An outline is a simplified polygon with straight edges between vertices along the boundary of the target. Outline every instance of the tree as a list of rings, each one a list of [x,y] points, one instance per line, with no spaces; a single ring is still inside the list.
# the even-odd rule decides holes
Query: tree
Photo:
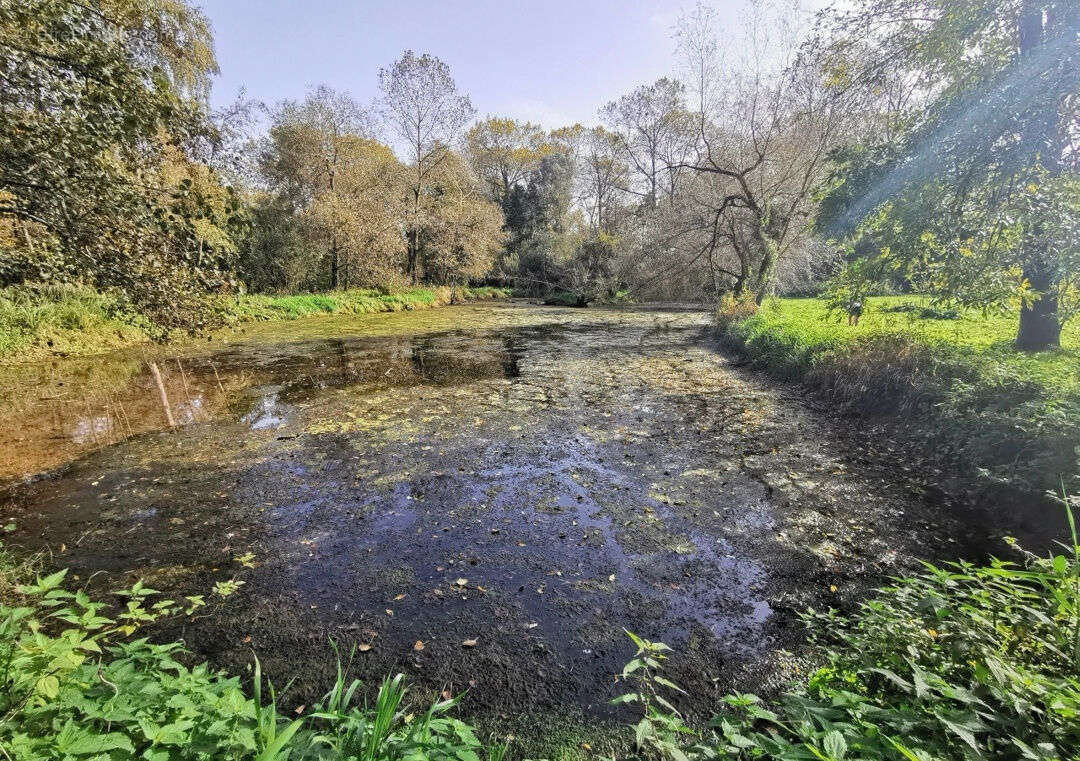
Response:
[[[625,158],[640,181],[634,192],[641,197],[646,208],[655,208],[662,194],[670,204],[674,198],[678,177],[694,147],[695,141],[693,116],[687,110],[685,100],[685,86],[676,80],[664,77],[649,85],[643,85],[617,100],[609,103],[600,110],[601,117],[618,140]]]
[[[757,5],[751,17],[750,43],[751,58],[739,68],[728,72],[718,67],[720,45],[713,12],[701,5],[680,22],[679,40],[698,102],[698,156],[685,167],[705,179],[706,192],[695,196],[705,207],[699,215],[701,239],[696,257],[714,258],[723,247],[734,254],[733,268],[718,263],[718,271],[729,278],[736,297],[749,290],[759,303],[771,288],[779,264],[804,242],[814,208],[814,192],[825,176],[829,152],[848,137],[851,116],[860,111],[859,92],[838,86],[830,78],[828,62],[810,50],[799,50],[797,30],[784,21],[796,15],[797,8]],[[779,30],[777,38],[769,37],[764,30]]]
[[[371,132],[369,115],[348,94],[338,92],[324,85],[310,91],[303,102],[283,101],[273,113],[269,135],[262,148],[260,159],[261,173],[269,186],[290,200],[297,213],[309,208],[318,199],[323,207],[344,204],[341,198],[340,175],[358,159],[358,144]],[[324,225],[319,228],[323,232],[329,267],[329,286],[336,289],[341,285],[341,249],[339,225]]]
[[[832,45],[837,56],[857,45],[871,45],[875,55],[863,68],[850,72],[851,87],[874,88],[884,65],[918,76],[921,88],[910,124],[890,139],[865,139],[859,149],[837,157],[836,169],[825,200],[824,228],[835,234],[872,240],[880,258],[941,298],[988,308],[1021,302],[1016,344],[1019,349],[1036,350],[1060,345],[1061,326],[1076,313],[1076,273],[1080,265],[1076,226],[1078,156],[1076,135],[1080,134],[1080,6],[1049,0],[969,0],[960,4],[938,0],[868,0],[852,11],[831,17]]]
[[[559,261],[566,258],[564,252],[573,247],[568,241],[572,223],[571,212],[574,196],[574,162],[566,152],[555,151],[541,159],[536,169],[529,176],[527,184],[514,186],[503,208],[507,235],[507,259],[503,266],[508,268],[517,288],[539,295],[559,285]]]
[[[486,197],[477,179],[462,159],[451,153],[430,175],[432,199],[420,238],[420,255],[425,274],[432,281],[451,286],[451,300],[456,300],[457,289],[470,279],[485,276],[504,244],[503,218],[499,207]]]
[[[474,171],[488,190],[489,198],[502,206],[513,188],[526,181],[530,173],[536,170],[543,157],[550,154],[552,149],[542,128],[529,122],[520,122],[510,118],[488,117],[468,130],[465,137],[465,153]]]
[[[408,222],[409,238],[407,255],[409,275],[415,285],[419,276],[420,234],[423,227],[431,176],[450,155],[452,146],[475,111],[468,97],[460,93],[447,65],[436,57],[426,54],[418,56],[408,49],[392,66],[379,70],[379,82],[382,93],[385,119],[391,131],[406,147],[411,166],[410,192],[411,202]]]
[[[596,127],[582,132],[577,148],[578,203],[583,207],[592,229],[611,234],[616,232],[622,207],[622,202],[629,179],[629,167],[623,157],[619,137],[601,127]]]
[[[182,216],[197,207],[184,197],[194,184],[218,183],[214,175],[189,176],[190,184],[169,186],[167,163],[185,162],[193,139],[209,131],[202,99],[210,76],[216,69],[208,23],[201,13],[180,0],[105,0],[92,4],[63,0],[30,0],[0,4],[0,215],[13,222],[22,233],[0,258],[0,283],[82,281],[98,287],[117,289],[164,328],[200,322],[199,293],[230,283],[221,258],[208,255],[208,248],[223,254],[234,245],[214,236],[203,210],[194,219]]]
[[[332,235],[339,263],[339,284],[347,288],[354,285],[390,286],[399,280],[406,251],[401,226],[406,210],[404,169],[388,147],[373,140],[351,136],[340,142],[340,167],[336,174],[332,190],[328,189],[313,198],[308,213],[318,227]]]

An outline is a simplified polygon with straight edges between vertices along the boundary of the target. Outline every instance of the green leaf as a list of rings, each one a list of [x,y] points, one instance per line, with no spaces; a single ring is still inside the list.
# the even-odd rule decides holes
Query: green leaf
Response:
[[[635,727],[635,742],[639,747],[643,746],[644,742],[646,738],[655,735],[655,729],[652,723],[646,718],[642,718]]]
[[[279,758],[279,754],[290,741],[303,724],[303,719],[296,719],[287,728],[277,735],[273,741],[257,756],[256,761],[273,761]]]
[[[828,731],[823,739],[823,747],[825,751],[830,757],[836,761],[840,761],[845,757],[848,748],[846,740],[840,732],[836,730]]]
[[[60,683],[58,677],[54,675],[48,675],[39,679],[35,687],[36,691],[41,695],[50,700],[54,699],[58,696]]]

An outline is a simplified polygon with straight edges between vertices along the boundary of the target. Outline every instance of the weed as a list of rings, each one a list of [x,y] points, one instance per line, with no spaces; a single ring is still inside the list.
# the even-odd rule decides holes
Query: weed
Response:
[[[157,598],[158,593],[139,582],[118,594],[126,601],[114,615],[107,614],[114,607],[64,588],[66,570],[28,580],[29,568],[2,552],[3,578],[17,585],[17,600],[0,599],[0,747],[7,758],[35,761],[49,759],[151,759],[155,761],[190,759],[361,759],[365,761],[411,759],[479,761],[485,750],[470,726],[447,715],[458,700],[439,700],[418,718],[403,709],[406,692],[401,675],[383,681],[372,709],[357,703],[358,682],[350,680],[340,661],[335,685],[307,717],[287,719],[278,712],[276,690],[264,679],[256,657],[250,698],[246,696],[238,678],[210,670],[206,665],[186,667],[187,656],[180,643],[155,644],[130,637],[142,628],[165,617],[191,614],[203,601],[198,595],[179,603]],[[501,761],[506,746],[495,745],[485,751],[489,761]]]

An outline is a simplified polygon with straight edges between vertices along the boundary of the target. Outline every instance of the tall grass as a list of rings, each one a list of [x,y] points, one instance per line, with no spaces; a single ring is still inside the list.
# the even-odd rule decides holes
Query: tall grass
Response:
[[[19,355],[31,356],[43,354],[80,354],[98,352],[149,339],[145,321],[124,309],[122,303],[113,296],[79,286],[57,286],[40,288],[9,287],[0,290],[0,357]]]

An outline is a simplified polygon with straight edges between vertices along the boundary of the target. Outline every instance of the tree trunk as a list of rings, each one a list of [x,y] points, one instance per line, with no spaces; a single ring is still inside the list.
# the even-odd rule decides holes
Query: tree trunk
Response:
[[[331,242],[331,289],[336,290],[339,286],[339,267],[340,269],[339,253],[336,238]]]
[[[777,254],[778,246],[762,231],[759,235],[762,252],[754,288],[755,300],[756,304],[760,306],[772,282],[777,262]]]
[[[414,200],[413,217],[412,222],[413,226],[411,232],[408,255],[408,267],[412,285],[416,286],[418,281],[419,229],[419,200],[421,189],[418,183],[413,189]]]
[[[1061,326],[1058,317],[1058,297],[1050,288],[1050,278],[1044,275],[1029,277],[1029,281],[1040,294],[1036,300],[1021,308],[1018,331],[1015,343],[1016,348],[1025,351],[1040,351],[1060,347]]]

